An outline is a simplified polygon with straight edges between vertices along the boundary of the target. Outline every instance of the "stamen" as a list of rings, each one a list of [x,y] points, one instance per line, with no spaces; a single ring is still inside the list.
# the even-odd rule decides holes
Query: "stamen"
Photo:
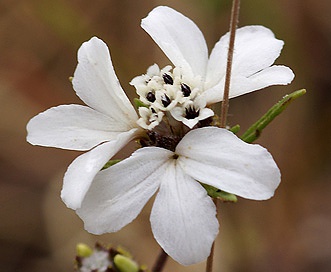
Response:
[[[165,83],[168,84],[173,85],[173,78],[168,74],[164,73],[162,77],[163,77]]]
[[[193,109],[195,108],[191,106],[190,107],[185,109],[186,114],[185,118],[188,119],[193,119],[199,116],[199,109],[197,110]]]
[[[181,83],[181,90],[184,96],[184,97],[188,97],[191,93],[191,90],[189,86],[184,83]]]
[[[161,101],[164,107],[167,107],[171,102],[170,98],[165,94],[166,95],[162,96]]]
[[[155,94],[151,92],[149,92],[148,94],[147,92],[146,98],[148,101],[153,103],[156,99]]]

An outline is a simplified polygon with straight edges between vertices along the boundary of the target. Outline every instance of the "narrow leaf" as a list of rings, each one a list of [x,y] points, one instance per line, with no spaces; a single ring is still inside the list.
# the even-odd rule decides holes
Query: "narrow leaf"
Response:
[[[263,129],[277,116],[286,109],[289,104],[294,100],[299,97],[300,97],[306,93],[306,89],[302,89],[289,94],[284,96],[281,100],[268,110],[266,114],[264,115],[245,132],[240,138],[244,141],[248,143],[251,143],[257,139],[261,134]]]
[[[234,126],[229,129],[229,131],[230,131],[235,134],[237,134],[238,133],[240,129],[240,125],[238,124]]]

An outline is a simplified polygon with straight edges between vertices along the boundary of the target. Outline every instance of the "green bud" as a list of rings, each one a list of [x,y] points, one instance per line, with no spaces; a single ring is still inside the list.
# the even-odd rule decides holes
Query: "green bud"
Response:
[[[76,246],[77,257],[78,256],[83,258],[88,257],[91,255],[92,255],[93,251],[89,246],[83,243],[78,243]]]
[[[114,263],[117,269],[121,272],[137,272],[139,271],[139,267],[136,262],[135,262],[131,259],[120,254],[117,254],[114,258]]]

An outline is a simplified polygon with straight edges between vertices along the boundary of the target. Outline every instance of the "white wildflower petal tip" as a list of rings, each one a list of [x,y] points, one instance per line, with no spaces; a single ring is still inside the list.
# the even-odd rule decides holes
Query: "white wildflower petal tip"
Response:
[[[232,133],[225,129],[209,127],[194,130],[185,135],[181,142],[176,146],[176,152],[179,156],[178,162],[187,174],[199,181],[208,184],[225,191],[248,199],[259,200],[269,199],[274,193],[280,182],[280,172],[270,153],[264,148],[258,145],[245,143]]]
[[[205,74],[208,56],[207,46],[203,35],[197,26],[191,20],[180,13],[168,7],[160,6],[152,10],[147,17],[142,20],[141,26],[154,40],[172,62],[176,66],[180,67],[187,73],[195,75],[203,75]]]
[[[78,96],[89,106],[107,115],[117,119],[126,124],[132,126],[138,118],[134,109],[119,83],[112,64],[110,54],[107,45],[101,40],[96,37],[94,37],[82,44],[78,52],[78,64],[73,77],[73,86]]]
[[[262,26],[245,26],[237,30],[236,37],[233,60],[232,74],[230,86],[230,98],[236,97],[248,93],[273,85],[285,85],[290,83],[294,79],[294,74],[290,68],[283,66],[271,66],[279,56],[284,44],[283,41],[276,39],[272,31]],[[209,104],[220,102],[223,98],[223,93],[219,91],[224,89],[227,54],[229,39],[229,33],[227,33],[215,45],[211,53],[208,64],[207,77],[205,88],[206,90],[203,95]]]
[[[233,98],[242,95],[271,86],[276,85],[286,85],[292,82],[294,78],[294,74],[292,70],[286,66],[274,65],[263,70],[249,77],[246,77],[238,75],[233,75],[231,79],[230,92],[230,97]],[[219,92],[220,89],[224,89],[224,79],[221,83],[212,88],[208,90],[203,94],[203,98],[209,101],[209,103],[214,103],[219,101],[223,99],[223,94]]]
[[[230,89],[231,96],[232,98],[238,96],[245,94],[271,86],[276,85],[286,85],[290,83],[294,78],[294,74],[290,68],[283,66],[271,66],[247,78],[238,76],[233,77],[233,83]]]
[[[236,30],[236,36],[232,70],[234,74],[239,74],[243,76],[249,76],[263,69],[272,65],[279,56],[284,43],[283,41],[276,39],[272,31],[262,26],[246,26]],[[221,78],[225,76],[227,53],[229,42],[229,33],[227,33],[216,43],[211,53],[208,64],[207,81],[212,81],[215,85]]]
[[[160,184],[160,178],[165,170],[167,161],[172,152],[164,149],[153,147],[140,149],[135,152],[128,158],[101,172],[97,175],[86,196],[82,204],[81,208],[76,211],[84,222],[85,228],[88,231],[95,234],[100,234],[110,232],[116,232],[135,219],[151,196],[155,193]]]
[[[218,232],[218,222],[216,218],[216,208],[211,199],[207,194],[205,189],[197,182],[183,171],[176,163],[176,161],[172,161],[163,174],[161,186],[153,206],[151,216],[151,224],[154,237],[164,250],[169,255],[178,262],[184,265],[192,265],[203,261],[209,256],[212,244]]]
[[[30,120],[27,126],[28,135],[27,137],[27,141],[35,145],[39,145],[74,150],[88,150],[101,143],[116,138],[118,134],[128,129],[124,123],[119,122],[111,117],[103,114],[85,106],[77,105],[62,105],[60,106],[51,108],[39,114]]]
[[[102,144],[90,151],[76,158],[70,165],[64,177],[63,186],[61,193],[61,197],[64,202],[69,208],[76,209],[80,207],[83,200],[92,183],[95,176],[109,160],[129,142],[135,138],[138,129],[132,129],[132,130],[119,134],[116,140],[110,141]]]

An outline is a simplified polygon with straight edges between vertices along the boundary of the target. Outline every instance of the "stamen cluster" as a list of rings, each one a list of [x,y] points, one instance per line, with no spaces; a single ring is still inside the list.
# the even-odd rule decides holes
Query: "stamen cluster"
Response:
[[[206,107],[206,103],[200,96],[203,90],[201,77],[189,77],[185,75],[180,67],[173,68],[169,65],[160,70],[159,65],[155,64],[148,68],[146,75],[136,77],[129,83],[135,87],[140,100],[145,106],[138,109],[141,118],[136,122],[145,129],[151,130],[160,124],[164,118],[171,119],[181,122],[191,129],[200,121],[214,115],[213,111]]]

